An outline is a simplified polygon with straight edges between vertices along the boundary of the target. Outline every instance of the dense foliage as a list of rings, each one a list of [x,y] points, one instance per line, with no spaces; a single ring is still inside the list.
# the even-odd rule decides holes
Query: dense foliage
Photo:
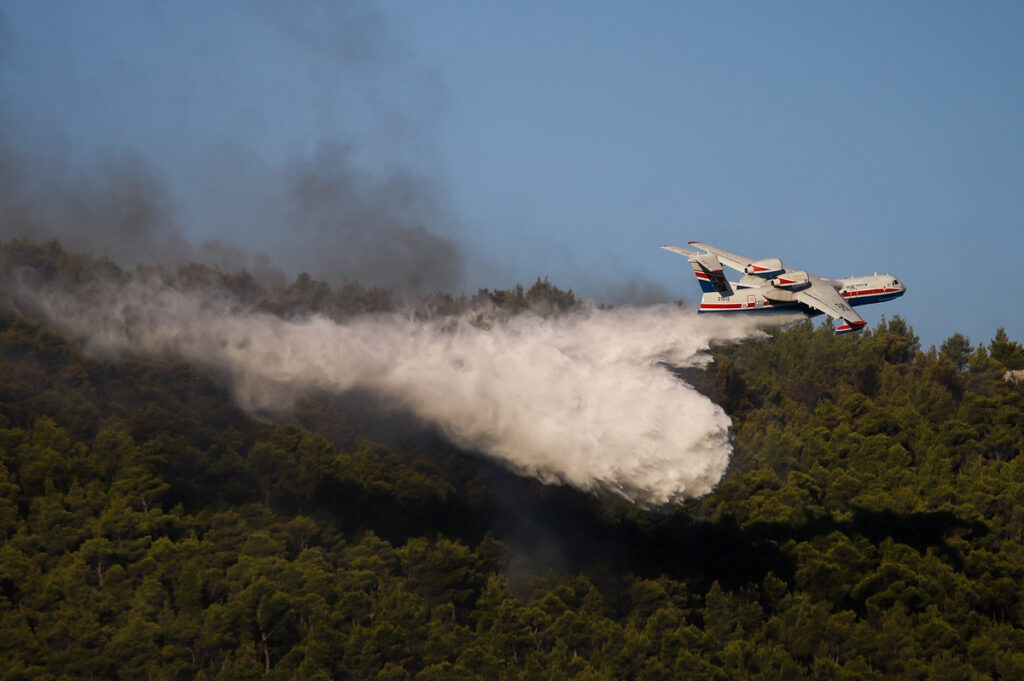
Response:
[[[516,477],[412,424],[400,432],[364,401],[324,396],[305,400],[289,423],[250,418],[235,407],[221,384],[195,367],[171,362],[93,360],[25,315],[7,309],[0,321],[0,679],[471,679],[1024,679],[1024,386],[1007,379],[1007,371],[1024,367],[1024,348],[1001,331],[986,347],[955,333],[938,349],[922,350],[908,323],[896,317],[852,338],[804,322],[755,342],[717,348],[709,370],[684,375],[724,406],[733,418],[736,453],[729,474],[714,493],[682,508],[644,509]],[[388,292],[351,285],[334,290],[303,275],[290,285],[267,288],[249,277],[192,266],[170,275],[190,285],[219,287],[283,316],[318,311],[337,317],[398,306]],[[9,242],[0,251],[8,267],[29,266],[36,277],[77,279],[125,274],[105,261],[65,253],[56,243]],[[424,310],[461,313],[485,302],[510,310],[571,308],[575,298],[544,280],[525,291],[482,291],[470,299],[436,295],[421,301]]]

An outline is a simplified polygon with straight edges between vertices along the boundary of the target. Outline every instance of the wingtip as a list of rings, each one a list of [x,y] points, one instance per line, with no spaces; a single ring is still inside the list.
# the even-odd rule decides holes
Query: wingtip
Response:
[[[849,321],[843,320],[846,322],[836,328],[834,334],[837,335],[858,331],[867,325],[866,321],[861,320],[853,321]]]

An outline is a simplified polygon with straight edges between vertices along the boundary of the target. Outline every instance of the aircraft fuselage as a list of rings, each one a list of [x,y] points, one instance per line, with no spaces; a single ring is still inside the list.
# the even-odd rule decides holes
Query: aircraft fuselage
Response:
[[[699,309],[703,313],[779,311],[799,311],[812,316],[823,313],[837,321],[836,334],[850,333],[863,328],[867,323],[853,310],[854,306],[891,300],[904,294],[907,288],[891,275],[885,274],[839,279],[832,279],[784,267],[779,258],[754,259],[692,240],[689,245],[699,249],[704,253],[687,248],[666,245],[661,248],[687,257],[703,293]],[[742,274],[739,282],[729,282],[724,273],[725,266]]]
[[[786,300],[785,293],[775,286],[767,285],[764,278],[747,275],[733,285],[733,294],[723,295],[717,292],[706,292],[702,295],[699,312],[704,313],[747,311],[800,311],[813,317],[821,312],[794,299]],[[902,296],[907,288],[893,276],[886,273],[874,275],[836,279],[821,278],[831,284],[851,307],[888,301]]]

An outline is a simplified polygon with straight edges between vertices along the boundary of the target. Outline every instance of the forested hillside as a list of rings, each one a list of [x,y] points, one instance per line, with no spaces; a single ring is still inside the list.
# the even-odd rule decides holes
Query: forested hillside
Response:
[[[1007,372],[1024,368],[1024,347],[1001,332],[981,346],[955,332],[938,348],[922,349],[908,321],[895,317],[853,337],[805,321],[756,341],[717,347],[708,369],[677,371],[727,410],[733,421],[735,453],[728,474],[712,494],[684,505],[648,509],[515,475],[475,453],[459,451],[433,431],[360,395],[306,397],[289,417],[247,414],[237,407],[220,377],[195,366],[130,357],[100,361],[45,327],[13,299],[0,312],[0,679],[920,679],[1024,679],[1024,385]],[[197,264],[167,275],[180,285],[217,288],[258,309],[289,317],[316,312],[339,319],[400,306],[388,291],[351,284],[335,290],[304,275],[289,284],[264,285],[245,273],[224,273]],[[38,281],[80,282],[127,275],[105,260],[67,253],[56,242],[0,244],[5,271]],[[417,314],[467,314],[485,303],[511,314],[558,313],[578,304],[573,295],[542,279],[532,286],[460,297],[438,294],[419,301]]]

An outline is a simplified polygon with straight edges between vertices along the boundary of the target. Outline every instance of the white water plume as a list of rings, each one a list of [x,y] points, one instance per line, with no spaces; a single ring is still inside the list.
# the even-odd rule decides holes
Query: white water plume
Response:
[[[322,316],[290,321],[267,313],[240,310],[225,298],[176,289],[162,283],[136,281],[77,293],[61,289],[21,289],[18,294],[61,331],[82,341],[88,353],[109,358],[125,355],[186,360],[226,373],[239,404],[247,410],[287,410],[297,396],[313,391],[367,390],[438,426],[457,445],[490,455],[516,470],[548,482],[564,482],[585,490],[606,490],[643,505],[668,503],[708,493],[724,474],[730,456],[729,419],[722,409],[660,365],[698,366],[710,361],[705,351],[712,341],[734,341],[758,335],[754,320],[699,318],[694,312],[669,305],[603,310],[592,308],[551,318],[525,314],[491,322],[485,328],[462,318],[445,317],[424,321],[397,314],[360,316],[340,324]]]

